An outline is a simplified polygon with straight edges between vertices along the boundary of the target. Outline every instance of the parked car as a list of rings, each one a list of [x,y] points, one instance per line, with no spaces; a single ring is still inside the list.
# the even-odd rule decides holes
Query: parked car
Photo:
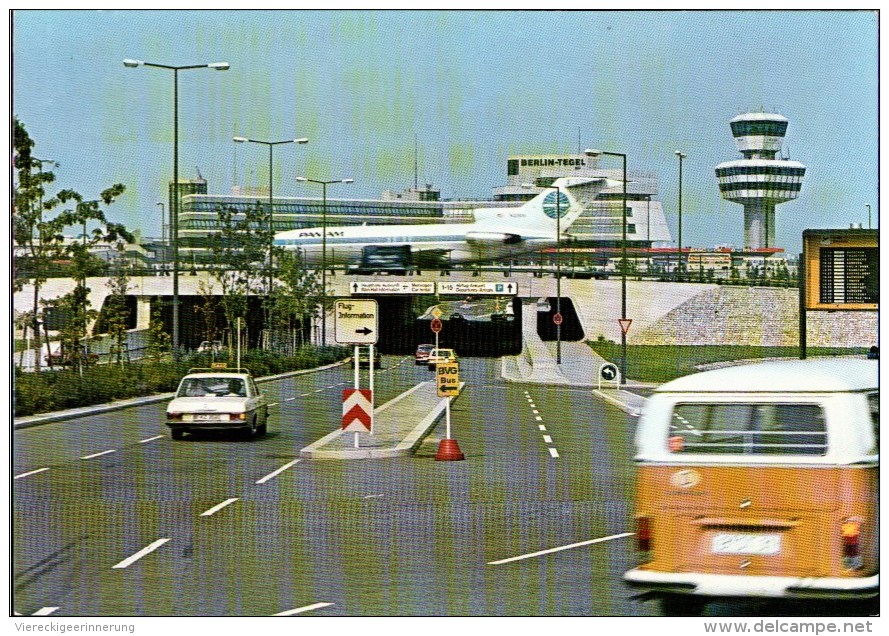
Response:
[[[435,348],[433,344],[418,344],[415,354],[415,364],[427,364],[430,352]]]
[[[370,364],[370,360],[368,350],[361,348],[358,357],[358,362],[361,367],[369,368]],[[378,349],[374,348],[373,368],[377,369],[381,369],[381,356]],[[356,365],[356,361],[353,355],[351,367],[353,370]]]
[[[434,349],[430,352],[427,362],[428,368],[431,370],[435,368],[435,365],[439,363],[452,362],[457,360],[456,352],[452,349],[448,348],[440,348]]]
[[[77,361],[78,356],[76,352],[69,351],[62,347],[50,352],[44,357],[46,364],[53,366],[67,366],[74,365]],[[84,365],[93,365],[98,363],[100,356],[93,352],[87,353],[83,348],[79,352],[80,358]]]
[[[201,342],[197,350],[200,353],[221,353],[222,349],[222,345],[221,341],[215,340],[217,341],[205,341]]]
[[[268,407],[266,399],[256,386],[253,378],[248,369],[195,369],[182,378],[175,397],[168,406],[166,412],[166,422],[173,439],[180,440],[185,434],[200,430],[240,431],[248,439],[266,434],[267,429]]]

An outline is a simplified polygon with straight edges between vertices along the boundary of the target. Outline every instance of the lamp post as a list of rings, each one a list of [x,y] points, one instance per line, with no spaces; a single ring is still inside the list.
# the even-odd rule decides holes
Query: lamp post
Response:
[[[584,154],[595,157],[602,155],[614,156],[622,158],[622,238],[621,242],[622,248],[621,273],[621,321],[626,321],[626,307],[627,301],[626,280],[627,258],[626,244],[627,240],[627,218],[626,214],[627,204],[627,159],[626,154],[592,149],[587,149]],[[622,326],[627,323],[621,322],[621,345],[620,384],[626,384],[627,347],[626,332]]]
[[[675,153],[679,160],[679,180],[678,203],[678,261],[680,276],[680,281],[684,270],[683,263],[682,224],[682,186],[683,164],[683,160],[687,155],[676,149]]]
[[[868,229],[871,229],[871,205],[869,204],[864,204],[867,208],[868,212]]]
[[[178,150],[178,77],[179,71],[203,68],[210,68],[216,70],[228,70],[230,66],[228,62],[218,62],[206,64],[176,66],[145,62],[140,60],[127,59],[123,60],[124,67],[133,68],[144,66],[164,69],[173,71],[174,83],[174,104],[173,113],[174,117],[173,152],[173,205],[170,212],[171,216],[170,232],[173,256],[173,298],[172,353],[174,361],[178,361],[179,357],[179,278],[178,227],[179,205]]]
[[[326,296],[327,292],[326,285],[326,244],[327,226],[326,222],[327,216],[327,200],[326,193],[327,185],[338,183],[352,183],[354,180],[350,178],[333,180],[318,180],[297,176],[296,180],[302,182],[314,183],[322,185],[322,191],[323,195],[322,204],[322,307],[322,325],[321,342],[323,346],[326,342]]]
[[[268,293],[271,294],[272,282],[274,233],[273,224],[273,148],[277,145],[292,143],[301,144],[307,144],[309,140],[305,138],[290,139],[271,142],[237,136],[232,139],[237,143],[254,143],[268,146],[269,160],[269,185],[268,208],[269,253],[269,270],[267,282]]]
[[[165,207],[163,202],[157,202],[156,205],[161,207],[161,228],[162,232],[161,243],[161,263],[160,274],[162,277],[165,273],[167,255],[167,245],[166,230],[167,226],[165,216]]]

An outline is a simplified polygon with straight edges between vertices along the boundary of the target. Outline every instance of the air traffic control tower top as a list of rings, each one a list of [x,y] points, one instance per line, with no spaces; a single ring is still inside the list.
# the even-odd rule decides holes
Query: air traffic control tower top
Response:
[[[774,214],[776,205],[797,198],[800,191],[806,166],[798,162],[776,158],[781,149],[789,120],[780,114],[763,113],[759,112],[739,115],[731,120],[730,125],[738,149],[745,158],[720,164],[715,168],[722,198],[744,205],[744,246],[750,249],[775,247],[775,225]]]

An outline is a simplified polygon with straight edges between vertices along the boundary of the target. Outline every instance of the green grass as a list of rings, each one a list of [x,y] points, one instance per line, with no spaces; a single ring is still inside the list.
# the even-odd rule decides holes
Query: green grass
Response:
[[[782,347],[730,346],[718,345],[686,346],[661,345],[627,345],[627,377],[636,381],[662,383],[686,375],[698,372],[697,365],[725,361],[772,358],[779,357],[798,358],[799,350],[796,346]],[[618,364],[621,356],[621,345],[608,341],[586,342],[593,350],[604,358]],[[866,355],[866,348],[837,348],[807,347],[807,357],[845,355]]]

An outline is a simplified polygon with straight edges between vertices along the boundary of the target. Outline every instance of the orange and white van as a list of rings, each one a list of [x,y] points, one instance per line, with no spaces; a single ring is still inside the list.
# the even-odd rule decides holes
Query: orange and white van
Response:
[[[701,612],[710,597],[743,597],[865,599],[879,595],[878,514],[879,422],[878,361],[839,358],[769,362],[729,367],[686,376],[664,384],[647,401],[636,434],[636,544],[639,565],[624,574],[626,583],[661,599],[665,613],[690,614]]]

